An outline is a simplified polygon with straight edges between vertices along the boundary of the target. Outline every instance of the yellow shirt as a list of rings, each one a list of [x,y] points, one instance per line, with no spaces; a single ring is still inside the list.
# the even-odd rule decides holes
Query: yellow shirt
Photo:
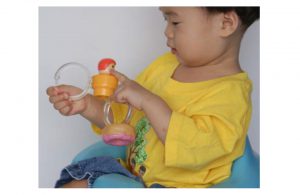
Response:
[[[178,64],[178,62],[173,54],[167,53],[156,60],[149,66],[137,77],[136,81],[146,88],[162,98],[169,106],[173,111],[171,117],[164,146],[141,111],[135,111],[132,118],[131,123],[136,129],[137,134],[135,143],[128,147],[127,158],[127,166],[132,167],[131,171],[141,176],[147,186],[157,183],[169,187],[208,187],[222,181],[230,176],[231,170],[232,162],[243,154],[245,143],[245,139],[251,116],[251,99],[250,97],[252,85],[250,80],[245,72],[206,81],[190,83],[182,83],[170,78]],[[114,104],[112,108],[114,115],[114,119],[117,123],[123,120],[127,111],[127,106],[118,104]],[[94,128],[98,133],[99,129]]]

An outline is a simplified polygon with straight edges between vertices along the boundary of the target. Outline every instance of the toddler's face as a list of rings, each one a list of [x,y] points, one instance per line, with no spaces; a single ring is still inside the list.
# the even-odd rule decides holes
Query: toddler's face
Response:
[[[220,27],[218,15],[208,15],[204,8],[194,7],[162,7],[160,8],[167,22],[167,25],[165,31],[165,35],[167,39],[167,44],[171,49],[172,53],[175,54],[180,63],[181,64],[187,66],[192,66],[192,67],[204,65],[210,62],[220,54],[222,47],[222,40],[218,34],[218,30]]]

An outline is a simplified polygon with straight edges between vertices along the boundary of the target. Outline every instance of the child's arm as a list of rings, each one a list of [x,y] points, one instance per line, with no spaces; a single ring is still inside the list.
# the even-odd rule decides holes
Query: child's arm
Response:
[[[142,105],[142,109],[149,120],[152,126],[158,137],[162,142],[164,145],[166,137],[170,120],[172,112],[172,111],[163,99],[162,99],[158,96],[152,93],[151,93],[145,97]]]
[[[110,72],[115,75],[121,83],[112,98],[117,102],[122,103],[128,103],[136,108],[136,109],[143,110],[150,122],[159,139],[164,143],[166,138],[167,132],[172,111],[162,98],[152,93],[134,81],[129,79],[124,75],[116,71]]]
[[[104,120],[103,121],[104,115],[103,110],[105,101],[101,100],[100,100],[93,96],[89,94],[85,97],[89,99],[88,102],[87,107],[80,115],[82,116],[94,124],[102,129],[105,127]],[[110,121],[112,121],[112,114],[110,111]]]
[[[61,86],[50,87],[47,89],[47,93],[49,97],[49,101],[52,103],[54,108],[59,111],[62,115],[67,116],[76,115],[74,114],[79,114],[88,120],[92,123],[102,128],[104,127],[103,118],[103,109],[104,101],[97,99],[93,96],[89,94],[80,100],[76,101],[73,101],[69,100],[69,96],[72,95],[80,93],[81,91],[80,89],[73,86],[63,85],[59,85]],[[110,116],[112,119],[112,115],[110,112]]]

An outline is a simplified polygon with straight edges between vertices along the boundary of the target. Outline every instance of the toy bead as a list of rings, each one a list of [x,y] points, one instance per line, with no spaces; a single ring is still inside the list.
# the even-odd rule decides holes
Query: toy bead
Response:
[[[114,68],[116,64],[116,63],[113,59],[107,58],[101,60],[98,65],[99,74],[96,75],[92,77],[92,86],[94,90],[94,95],[103,99],[107,99],[109,96],[113,95],[118,83],[118,81],[116,77],[110,74],[110,70]]]

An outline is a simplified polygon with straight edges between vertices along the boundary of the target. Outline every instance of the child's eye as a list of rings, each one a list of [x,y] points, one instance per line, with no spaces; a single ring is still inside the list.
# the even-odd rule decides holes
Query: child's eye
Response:
[[[181,22],[173,22],[171,23],[175,26],[179,24]]]

